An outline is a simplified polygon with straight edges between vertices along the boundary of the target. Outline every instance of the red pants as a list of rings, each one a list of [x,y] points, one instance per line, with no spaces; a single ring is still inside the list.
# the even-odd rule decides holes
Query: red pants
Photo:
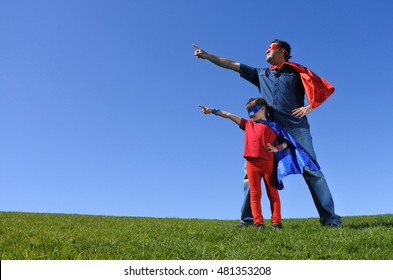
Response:
[[[281,223],[281,205],[278,190],[276,187],[277,181],[275,174],[275,169],[273,161],[269,161],[263,160],[259,158],[247,158],[246,163],[246,168],[250,190],[250,201],[254,224],[264,223],[264,219],[262,213],[261,199],[262,195],[261,182],[261,178],[263,178],[266,189],[267,195],[269,199],[270,203],[270,207],[272,215],[271,219],[273,223]]]

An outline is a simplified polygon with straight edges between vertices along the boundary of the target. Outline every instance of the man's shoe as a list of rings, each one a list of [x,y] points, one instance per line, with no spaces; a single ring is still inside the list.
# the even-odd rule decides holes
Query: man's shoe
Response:
[[[247,223],[243,221],[240,222],[240,223],[235,226],[238,228],[247,227],[248,226],[253,224],[251,223]]]
[[[337,224],[326,223],[324,226],[329,227],[341,227],[341,225]]]

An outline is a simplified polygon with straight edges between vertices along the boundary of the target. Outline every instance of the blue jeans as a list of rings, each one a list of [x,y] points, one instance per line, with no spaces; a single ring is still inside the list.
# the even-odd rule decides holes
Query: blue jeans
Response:
[[[335,214],[334,206],[334,202],[327,183],[323,174],[321,171],[311,171],[306,167],[302,174],[307,184],[320,217],[320,223],[324,225],[328,224],[341,225],[341,217]],[[287,130],[296,140],[300,144],[316,159],[316,155],[313,148],[310,130],[306,128],[292,128]],[[247,222],[243,217],[247,217],[248,213],[251,213],[251,210],[246,208],[247,206],[246,200],[248,200],[248,206],[250,205],[249,200],[249,189],[247,192],[248,185],[248,181],[244,180],[244,188],[245,196],[242,208],[242,213],[241,217],[242,221]]]
[[[244,197],[243,203],[241,209],[241,221],[244,223],[249,224],[253,224],[253,218],[251,210],[250,199],[250,190],[248,182],[248,178],[247,176],[246,169],[244,166],[244,170],[245,174],[243,179]]]

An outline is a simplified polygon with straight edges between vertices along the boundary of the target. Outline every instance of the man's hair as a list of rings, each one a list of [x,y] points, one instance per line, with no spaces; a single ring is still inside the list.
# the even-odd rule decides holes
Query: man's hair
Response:
[[[284,53],[285,59],[288,61],[291,57],[291,47],[289,43],[285,41],[277,39],[275,39],[271,42],[272,43],[270,44],[275,43],[288,52],[286,53]]]

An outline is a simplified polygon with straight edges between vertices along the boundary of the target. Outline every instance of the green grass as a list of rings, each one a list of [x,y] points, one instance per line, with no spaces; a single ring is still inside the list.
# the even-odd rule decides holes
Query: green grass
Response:
[[[0,212],[0,259],[5,260],[143,260],[149,259],[156,260],[258,260],[262,259],[283,260],[393,260],[393,214],[386,215],[343,217],[343,227],[339,228],[320,227],[318,219],[285,219],[283,230],[277,230],[267,227],[262,231],[257,231],[255,227],[235,228],[237,221],[161,218],[119,217],[77,215]]]

